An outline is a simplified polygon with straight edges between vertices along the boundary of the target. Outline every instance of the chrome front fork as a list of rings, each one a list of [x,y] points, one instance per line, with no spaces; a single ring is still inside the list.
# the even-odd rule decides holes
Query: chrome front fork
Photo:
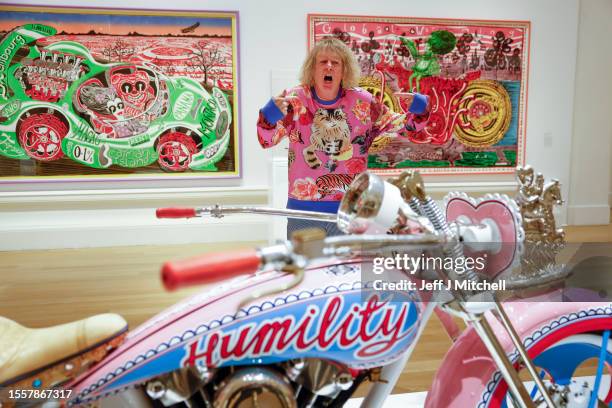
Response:
[[[521,340],[504,309],[500,301],[478,303],[479,311],[472,310],[474,305],[453,306],[447,305],[443,306],[444,310],[460,317],[467,323],[471,324],[494,360],[496,365],[507,384],[514,403],[521,408],[537,408],[520,378],[514,364],[510,361],[485,315],[485,310],[492,310],[505,329],[518,353],[521,361],[527,370],[531,378],[535,383],[547,408],[557,408],[550,395],[544,383],[538,373]]]
[[[512,396],[520,408],[535,408],[534,403],[519,377],[518,373],[504,351],[488,321],[486,320],[484,311],[493,310],[510,337],[514,346],[518,351],[520,358],[535,382],[548,408],[556,408],[542,380],[536,370],[511,322],[500,303],[496,300],[491,302],[476,304],[463,301],[459,303],[457,308],[448,308],[450,312],[460,316],[467,322],[471,323],[493,358],[502,375],[507,383]],[[415,212],[426,215],[432,223],[436,230],[443,233],[447,236],[454,236],[444,214],[432,198],[425,193],[423,180],[418,172],[407,172],[392,182],[400,187],[404,199]],[[445,255],[451,256],[456,259],[464,257],[461,243],[457,242],[445,251]],[[479,278],[472,269],[465,272],[465,279],[478,282]],[[464,296],[469,294],[455,293],[456,298],[464,300]],[[484,305],[484,308],[477,307]]]

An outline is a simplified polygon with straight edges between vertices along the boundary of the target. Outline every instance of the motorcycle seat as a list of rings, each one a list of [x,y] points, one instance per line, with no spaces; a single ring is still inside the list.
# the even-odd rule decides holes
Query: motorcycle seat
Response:
[[[0,387],[22,387],[26,389],[38,388],[47,389],[74,378],[94,363],[100,360],[124,340],[127,329],[127,323],[121,316],[114,314],[101,314],[84,319],[46,328],[27,328],[7,318],[0,317]]]

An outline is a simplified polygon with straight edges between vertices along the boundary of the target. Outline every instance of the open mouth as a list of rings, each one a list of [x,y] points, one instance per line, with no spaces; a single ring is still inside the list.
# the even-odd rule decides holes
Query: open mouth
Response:
[[[332,83],[333,81],[333,77],[330,75],[325,75],[324,78],[323,77],[325,83]]]
[[[141,93],[136,95],[132,95],[130,94],[126,95],[126,99],[131,103],[135,105],[141,105],[143,102],[147,94]]]

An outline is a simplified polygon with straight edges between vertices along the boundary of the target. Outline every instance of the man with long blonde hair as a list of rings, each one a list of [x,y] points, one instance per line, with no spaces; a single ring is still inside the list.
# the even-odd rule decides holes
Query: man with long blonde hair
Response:
[[[257,126],[259,142],[265,149],[274,146],[285,137],[290,138],[289,157],[289,194],[287,209],[336,213],[342,196],[353,179],[367,168],[368,149],[376,137],[382,134],[398,134],[406,130],[406,123],[413,115],[425,112],[428,107],[428,99],[423,95],[413,93],[408,114],[395,114],[368,92],[358,87],[360,69],[353,54],[343,42],[333,37],[326,37],[317,43],[309,53],[302,66],[299,85],[286,90],[272,99],[261,109]],[[333,223],[288,219],[288,235],[295,230],[311,226],[318,226],[326,229],[329,236],[341,233]]]

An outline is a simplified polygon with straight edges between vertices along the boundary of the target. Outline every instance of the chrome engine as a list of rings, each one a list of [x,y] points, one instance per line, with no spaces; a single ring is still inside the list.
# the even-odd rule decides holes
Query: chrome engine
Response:
[[[272,369],[264,367],[259,368],[255,367],[249,367],[236,370],[235,372],[223,381],[215,395],[214,404],[214,408],[237,408],[260,407],[297,408],[297,403],[294,396],[294,390],[287,378],[281,374],[276,372]]]
[[[144,385],[145,394],[156,404],[166,407],[181,403],[188,407],[201,406],[208,408],[298,408],[321,407],[341,407],[351,395],[364,378],[365,374],[360,374],[354,379],[347,367],[334,362],[316,359],[297,359],[273,365],[265,366],[251,366],[211,369],[191,367],[153,379]]]

